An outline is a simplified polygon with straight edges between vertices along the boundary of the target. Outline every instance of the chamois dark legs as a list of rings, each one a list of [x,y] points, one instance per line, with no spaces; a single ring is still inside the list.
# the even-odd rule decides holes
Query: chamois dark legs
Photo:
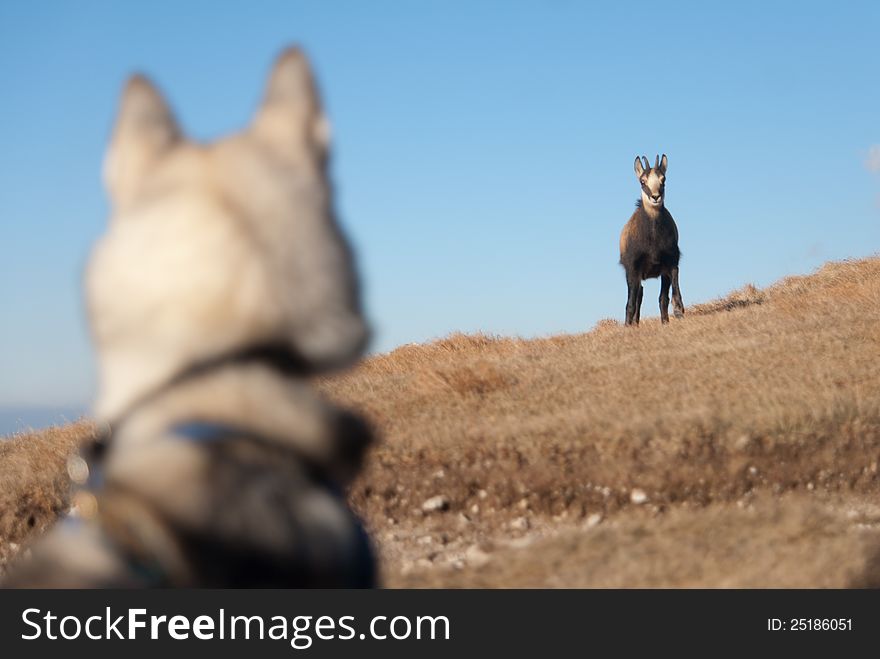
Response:
[[[679,279],[679,269],[677,266],[671,269],[672,300],[673,304],[674,316],[677,318],[682,318],[685,312],[680,290]]]
[[[662,323],[668,323],[669,321],[668,313],[669,299],[669,292],[671,281],[670,275],[666,273],[661,273],[661,282],[659,302],[660,314]]]
[[[637,326],[640,321],[640,312],[642,304],[644,288],[640,283],[638,289],[638,296],[636,306],[634,322]]]
[[[642,297],[642,293],[641,278],[636,274],[627,272],[628,298],[626,309],[626,325],[638,324],[639,320],[639,314]]]

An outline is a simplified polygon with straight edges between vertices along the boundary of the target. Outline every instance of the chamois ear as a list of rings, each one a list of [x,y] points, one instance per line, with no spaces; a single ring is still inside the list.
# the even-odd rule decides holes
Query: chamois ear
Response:
[[[276,60],[268,81],[264,99],[252,123],[252,129],[255,135],[283,158],[296,159],[304,155],[303,150],[308,154],[323,155],[329,146],[330,130],[321,108],[318,91],[306,56],[297,47],[288,47]]]
[[[666,174],[668,161],[667,157],[664,153],[659,161],[659,166],[660,172],[664,175]]]
[[[641,160],[638,156],[635,159],[634,168],[637,178],[641,178],[642,175],[645,169]]]
[[[114,205],[124,204],[134,195],[148,168],[165,152],[181,139],[181,132],[173,115],[162,95],[148,79],[141,75],[135,75],[128,80],[122,94],[115,126],[105,158],[103,174],[105,184]]]

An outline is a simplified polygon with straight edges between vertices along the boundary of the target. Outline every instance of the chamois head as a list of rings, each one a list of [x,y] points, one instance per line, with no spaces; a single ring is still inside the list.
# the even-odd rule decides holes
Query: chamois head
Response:
[[[634,167],[636,175],[640,182],[642,192],[641,197],[642,207],[648,210],[657,211],[664,206],[666,173],[667,167],[667,158],[665,154],[656,158],[654,168],[649,167],[649,163],[647,157],[636,157]]]

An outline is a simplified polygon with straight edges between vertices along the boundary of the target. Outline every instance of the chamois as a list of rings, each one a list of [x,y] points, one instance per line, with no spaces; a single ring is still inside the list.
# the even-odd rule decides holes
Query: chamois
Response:
[[[626,325],[638,324],[643,293],[642,281],[661,276],[661,289],[659,299],[661,322],[668,323],[669,290],[671,285],[674,314],[677,319],[685,315],[679,283],[679,269],[680,251],[678,245],[678,230],[672,216],[664,205],[667,158],[665,154],[656,158],[654,168],[650,167],[646,157],[635,159],[634,169],[641,186],[641,198],[636,204],[636,209],[622,230],[620,238],[620,263],[625,269],[628,291],[626,310]]]

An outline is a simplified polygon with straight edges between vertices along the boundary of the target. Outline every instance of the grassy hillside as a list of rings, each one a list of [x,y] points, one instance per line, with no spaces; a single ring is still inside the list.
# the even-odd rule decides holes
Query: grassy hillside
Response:
[[[684,320],[664,326],[652,319],[633,329],[606,320],[586,334],[530,340],[459,335],[427,345],[406,347],[368,361],[348,375],[323,384],[329,396],[365,411],[385,438],[351,496],[382,544],[392,585],[469,585],[486,567],[468,572],[468,552],[479,564],[512,539],[524,544],[572,527],[577,534],[601,521],[637,524],[634,518],[658,518],[645,532],[662,528],[660,520],[671,512],[718,506],[694,519],[693,532],[670,543],[690,561],[702,561],[686,547],[722,535],[722,527],[766,493],[775,507],[782,498],[793,503],[792,519],[806,520],[803,501],[849,515],[864,527],[869,503],[880,487],[880,258],[828,264],[811,276],[788,278],[762,291],[750,285],[719,300],[690,308]],[[673,573],[641,579],[635,569],[628,577],[616,563],[607,569],[584,568],[584,579],[566,579],[570,585],[685,583]],[[498,574],[493,585],[559,585],[545,568],[546,579]],[[536,554],[523,548],[519,553],[526,566],[544,562],[546,547]],[[439,495],[447,512],[424,512],[422,503]],[[760,514],[765,525],[783,513],[774,508]],[[767,583],[791,583],[787,576],[770,574]],[[721,585],[712,575],[690,583]],[[624,529],[619,545],[631,546],[632,540]],[[836,585],[849,582],[836,570]],[[801,585],[822,574],[817,568]],[[679,535],[688,525],[678,517]],[[747,537],[748,518],[739,520]]]
[[[651,318],[635,329],[605,320],[588,333],[533,340],[457,335],[429,344],[408,346],[368,360],[352,372],[318,383],[329,397],[365,413],[383,437],[350,495],[376,538],[389,586],[544,586],[763,585],[840,586],[880,584],[880,476],[880,258],[828,264],[810,276],[788,278],[762,291],[749,286],[711,303],[690,307],[684,320],[663,326]],[[17,510],[34,490],[58,488],[57,461],[19,473],[22,458],[8,458],[40,442],[19,437],[14,450],[0,448],[0,487],[6,517],[22,519]],[[62,453],[77,441],[45,436]],[[84,424],[69,433],[89,434]]]

